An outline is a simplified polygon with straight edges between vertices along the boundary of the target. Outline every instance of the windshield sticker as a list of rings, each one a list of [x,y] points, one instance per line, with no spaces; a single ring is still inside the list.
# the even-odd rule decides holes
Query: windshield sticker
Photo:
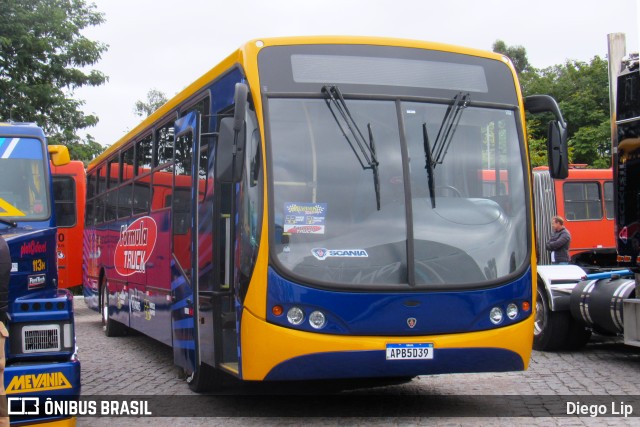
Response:
[[[285,203],[284,207],[285,213],[285,217],[284,232],[295,234],[325,234],[325,219],[327,207],[327,203]]]
[[[26,216],[26,214],[2,198],[0,198],[0,217],[19,217]]]
[[[29,275],[28,278],[28,289],[30,290],[44,287],[46,284],[46,275],[44,274],[40,274],[38,275]]]
[[[336,249],[315,248],[311,250],[314,257],[320,260],[324,260],[329,257],[358,257],[356,258],[368,257],[366,250],[362,249]]]
[[[28,138],[0,138],[0,158],[5,159],[11,158],[14,159],[25,159],[38,160],[42,159],[42,142],[36,139]]]

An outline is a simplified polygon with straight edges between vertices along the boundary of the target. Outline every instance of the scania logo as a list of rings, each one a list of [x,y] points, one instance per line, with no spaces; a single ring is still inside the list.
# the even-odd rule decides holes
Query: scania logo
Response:
[[[357,258],[368,257],[368,253],[363,249],[334,249],[318,248],[314,248],[310,251],[314,257],[319,260],[324,260],[328,257]]]
[[[417,319],[412,317],[407,319],[407,325],[410,326],[408,327],[413,329],[415,326],[417,322]]]
[[[328,250],[324,248],[316,248],[312,249],[312,254],[319,260],[325,260],[328,255]]]

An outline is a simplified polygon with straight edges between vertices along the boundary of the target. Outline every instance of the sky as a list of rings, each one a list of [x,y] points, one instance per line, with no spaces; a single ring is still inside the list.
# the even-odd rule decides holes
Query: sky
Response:
[[[509,46],[524,46],[531,66],[542,68],[575,60],[589,62],[594,56],[607,57],[607,33],[626,33],[627,52],[639,52],[640,0],[421,0],[182,0],[170,2],[163,0],[87,0],[105,14],[106,23],[85,29],[82,33],[89,39],[106,43],[110,48],[92,68],[104,72],[110,80],[102,86],[79,88],[73,96],[85,101],[84,112],[99,116],[99,124],[85,131],[103,145],[111,145],[136,126],[142,119],[133,112],[136,100],[146,101],[148,91],[155,88],[171,98],[247,41],[260,38],[303,35],[353,35],[404,38],[445,43],[490,51],[495,40],[502,40]]]

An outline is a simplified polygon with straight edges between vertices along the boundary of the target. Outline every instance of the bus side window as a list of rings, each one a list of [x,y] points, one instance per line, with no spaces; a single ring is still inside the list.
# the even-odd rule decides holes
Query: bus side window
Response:
[[[134,172],[135,176],[139,176],[149,172],[153,166],[153,148],[152,137],[153,136],[149,135],[136,143],[135,153]]]
[[[614,200],[613,181],[607,181],[603,183],[605,210],[606,218],[611,220],[614,219]]]
[[[602,218],[602,201],[600,193],[600,187],[598,182],[565,182],[563,187],[565,208],[565,216],[568,221],[591,220]]]
[[[118,200],[118,190],[112,190],[103,196],[104,198],[103,200],[105,205],[104,218],[105,222],[111,221],[116,219],[117,214]]]
[[[118,214],[118,218],[126,218],[131,216],[133,202],[132,193],[133,184],[131,182],[120,187],[118,191],[118,206],[117,210]]]
[[[108,161],[107,172],[107,188],[113,188],[117,186],[119,182],[120,172],[120,167],[119,156],[116,156]]]
[[[100,195],[95,199],[94,224],[100,224],[104,222],[104,216],[105,202],[104,204],[105,195]]]
[[[149,198],[150,189],[148,183],[148,177],[147,182],[135,181],[133,185],[132,206],[134,215],[148,212],[150,205],[150,196]]]
[[[75,195],[76,191],[75,186],[75,182],[73,178],[69,176],[53,176],[53,188],[55,204],[56,221],[57,227],[71,227],[75,225],[77,220],[76,217]]]
[[[106,189],[106,169],[103,167],[99,167],[97,170],[96,174],[97,184],[97,194],[103,194]]]
[[[174,132],[173,121],[160,128],[156,132],[155,138],[157,165],[167,165],[161,169],[154,171],[152,180],[153,184],[151,199],[151,209],[156,210],[170,207],[170,201],[168,205],[164,201],[172,195],[173,169]]]

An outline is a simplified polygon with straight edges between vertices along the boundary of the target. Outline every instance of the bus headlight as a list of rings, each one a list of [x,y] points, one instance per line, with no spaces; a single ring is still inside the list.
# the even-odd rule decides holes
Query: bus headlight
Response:
[[[512,320],[516,318],[518,314],[518,308],[516,304],[512,303],[508,305],[506,311],[507,317]]]
[[[296,325],[300,325],[304,320],[304,312],[298,307],[293,307],[288,310],[287,315],[287,319],[291,324]]]
[[[503,314],[502,310],[498,307],[495,307],[491,309],[490,314],[490,320],[493,324],[497,325],[501,323],[503,319]]]
[[[315,311],[310,314],[309,318],[309,322],[311,326],[315,329],[320,329],[324,327],[326,322],[326,319],[325,315],[321,312],[319,311]]]

